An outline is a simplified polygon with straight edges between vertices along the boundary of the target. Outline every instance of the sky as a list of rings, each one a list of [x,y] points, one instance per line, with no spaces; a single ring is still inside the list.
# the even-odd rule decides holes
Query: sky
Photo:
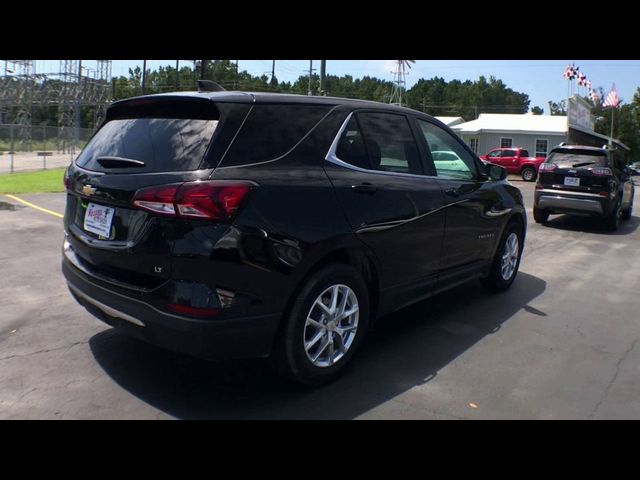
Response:
[[[527,94],[531,100],[530,107],[539,106],[548,114],[548,101],[556,102],[567,98],[569,82],[562,77],[565,67],[570,63],[574,63],[592,82],[594,88],[602,87],[607,94],[614,83],[622,103],[630,103],[634,94],[640,85],[640,61],[632,60],[567,60],[416,60],[406,78],[406,85],[409,89],[421,78],[429,79],[437,76],[449,81],[456,79],[461,81],[476,80],[482,75],[487,78],[493,75],[513,90]],[[392,60],[327,60],[326,74],[341,76],[347,74],[360,78],[367,75],[392,81],[396,62]],[[309,60],[276,60],[276,76],[279,81],[294,81],[301,75],[309,75]],[[245,70],[254,75],[270,74],[273,60],[238,60],[240,71]],[[142,64],[142,60],[113,60],[112,71],[113,76],[128,75],[128,69]],[[48,60],[36,62],[36,71],[40,73],[59,71],[59,61]],[[154,69],[163,65],[175,66],[175,60],[147,60],[147,68]],[[95,69],[95,61],[83,59],[83,66]],[[313,60],[313,67],[317,72],[320,66],[320,60]],[[182,60],[181,63],[189,64],[190,60]]]

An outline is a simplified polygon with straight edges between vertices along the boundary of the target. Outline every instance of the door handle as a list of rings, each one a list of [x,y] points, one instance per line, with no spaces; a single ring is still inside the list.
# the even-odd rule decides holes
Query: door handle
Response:
[[[452,187],[444,190],[444,193],[449,196],[458,197],[460,194],[459,190],[455,188]]]
[[[372,194],[376,192],[377,191],[377,187],[369,183],[364,183],[362,184],[356,185],[352,185],[352,190],[356,193],[363,193]]]

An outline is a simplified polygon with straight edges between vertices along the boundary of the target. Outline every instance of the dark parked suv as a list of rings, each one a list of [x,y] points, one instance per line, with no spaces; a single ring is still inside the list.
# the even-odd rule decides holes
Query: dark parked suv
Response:
[[[617,230],[621,219],[631,219],[634,199],[634,185],[630,175],[630,171],[617,151],[604,148],[574,145],[561,145],[552,149],[544,163],[540,165],[539,174],[535,190],[534,218],[537,223],[547,222],[549,214],[566,214],[594,216],[603,219],[605,226],[611,230]]]
[[[140,97],[114,103],[108,111],[105,122],[66,173],[67,199],[62,268],[73,297],[96,317],[128,334],[163,347],[203,357],[270,357],[277,370],[302,383],[319,384],[335,377],[353,356],[375,318],[467,281],[478,278],[492,291],[506,290],[516,277],[525,236],[526,216],[520,191],[505,180],[506,172],[500,166],[485,166],[451,130],[431,117],[412,110],[371,102],[334,98],[235,92],[191,92]],[[434,162],[431,151],[455,153]]]

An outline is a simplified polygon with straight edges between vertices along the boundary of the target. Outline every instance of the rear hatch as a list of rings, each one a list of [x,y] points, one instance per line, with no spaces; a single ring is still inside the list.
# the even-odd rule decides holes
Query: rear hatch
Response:
[[[544,163],[540,166],[538,183],[545,189],[553,189],[571,191],[578,193],[597,193],[609,191],[609,180],[611,176],[611,172],[606,152],[599,150],[591,150],[568,149],[552,151]]]
[[[170,96],[140,98],[114,104],[108,112],[105,124],[98,130],[69,169],[65,181],[67,188],[67,206],[65,214],[65,228],[68,234],[67,239],[74,251],[73,260],[78,266],[97,276],[135,288],[154,289],[171,276],[171,253],[175,238],[175,231],[184,220],[151,213],[135,207],[132,203],[137,192],[150,187],[171,186],[209,178],[225,146],[237,129],[238,121],[228,121],[228,132],[224,132],[225,115],[231,110],[246,114],[250,105],[221,106],[207,98]]]

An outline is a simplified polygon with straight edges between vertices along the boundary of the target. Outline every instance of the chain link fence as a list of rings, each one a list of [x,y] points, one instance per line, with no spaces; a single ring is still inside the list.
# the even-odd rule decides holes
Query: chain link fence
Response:
[[[66,127],[7,124],[0,124],[0,173],[55,168],[66,166],[81,152],[93,133],[93,129]]]

